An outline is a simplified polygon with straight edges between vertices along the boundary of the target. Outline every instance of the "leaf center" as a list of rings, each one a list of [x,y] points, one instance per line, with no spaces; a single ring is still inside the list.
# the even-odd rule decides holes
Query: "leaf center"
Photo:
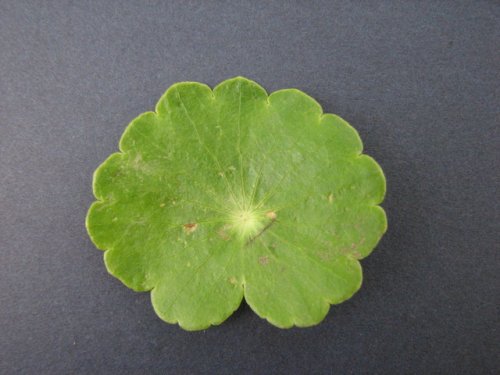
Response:
[[[254,209],[238,209],[233,211],[229,218],[229,227],[241,240],[247,244],[251,243],[268,229],[273,224],[276,219],[276,213],[273,211],[266,211]]]
[[[245,209],[243,210],[237,210],[232,213],[230,219],[230,223],[232,228],[245,240],[256,235],[260,231],[264,225],[264,217],[256,211],[249,209]]]

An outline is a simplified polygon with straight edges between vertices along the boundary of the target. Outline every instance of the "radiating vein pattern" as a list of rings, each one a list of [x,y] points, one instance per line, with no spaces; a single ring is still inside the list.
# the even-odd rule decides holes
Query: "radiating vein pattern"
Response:
[[[385,178],[376,161],[362,153],[362,143],[356,131],[338,116],[324,113],[316,101],[299,90],[287,89],[268,94],[256,83],[241,76],[224,81],[213,89],[201,83],[183,82],[172,85],[160,99],[154,112],[146,112],[132,121],[120,140],[120,152],[111,155],[95,172],[93,186],[96,200],[89,209],[86,224],[90,236],[96,246],[104,251],[105,264],[110,273],[136,291],[151,291],[152,304],[160,318],[189,330],[203,329],[223,322],[238,308],[243,298],[256,313],[278,327],[309,326],[319,323],[326,315],[330,307],[351,297],[361,287],[362,275],[360,260],[370,254],[387,228],[386,216],[380,205],[385,195]]]

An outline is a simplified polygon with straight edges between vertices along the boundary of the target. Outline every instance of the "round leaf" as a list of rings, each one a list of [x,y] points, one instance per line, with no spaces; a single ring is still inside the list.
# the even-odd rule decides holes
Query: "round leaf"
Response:
[[[136,291],[150,291],[154,309],[161,318],[189,330],[197,330],[221,323],[237,309],[243,298],[256,313],[278,327],[309,326],[319,323],[326,315],[330,306],[348,299],[361,287],[362,272],[359,260],[369,254],[379,241],[387,226],[385,213],[380,206],[385,192],[385,180],[381,169],[373,159],[362,154],[362,143],[356,131],[337,115],[323,114],[319,104],[303,92],[293,89],[280,90],[269,95],[255,82],[238,77],[221,82],[214,90],[203,84],[192,82],[178,83],[169,88],[159,101],[155,111],[142,114],[130,123],[120,141],[120,152],[113,154],[95,171],[93,189],[96,200],[89,209],[86,225],[93,243],[105,252],[105,264],[110,273]]]

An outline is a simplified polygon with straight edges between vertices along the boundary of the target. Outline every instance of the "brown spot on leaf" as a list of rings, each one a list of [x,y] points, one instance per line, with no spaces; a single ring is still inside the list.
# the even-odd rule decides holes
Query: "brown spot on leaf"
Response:
[[[187,234],[191,234],[192,233],[196,230],[198,225],[195,223],[188,223],[183,225],[185,233]]]
[[[258,260],[259,264],[264,265],[265,265],[269,264],[269,260],[270,261],[268,256],[260,256]]]
[[[335,199],[333,194],[331,193],[330,193],[327,198],[329,203],[332,204],[334,200]]]
[[[237,284],[237,280],[236,277],[232,276],[228,278],[228,282],[231,284],[235,285]]]

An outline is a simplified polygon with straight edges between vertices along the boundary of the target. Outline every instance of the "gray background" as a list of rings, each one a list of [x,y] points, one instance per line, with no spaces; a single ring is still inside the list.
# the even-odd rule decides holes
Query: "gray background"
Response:
[[[498,52],[500,6],[494,1],[213,1],[207,2],[0,1],[0,374],[135,374],[150,373],[275,374],[285,373],[388,374],[491,374],[499,371],[498,310],[499,295],[498,194],[500,56]],[[325,321],[315,328],[280,330],[259,319],[245,304],[224,325],[192,334],[158,320],[151,307],[148,293],[133,293],[105,272],[101,253],[92,246],[84,227],[85,212],[92,201],[91,182],[93,169],[117,148],[118,139],[129,121],[143,111],[151,110],[162,93],[174,82],[191,79],[213,85],[237,74],[259,81],[268,91],[294,86],[317,98],[327,112],[339,113],[359,130],[367,152],[380,162],[388,179],[388,191],[385,203],[390,228],[373,255],[363,261],[365,284],[359,293],[346,303],[333,307]]]

